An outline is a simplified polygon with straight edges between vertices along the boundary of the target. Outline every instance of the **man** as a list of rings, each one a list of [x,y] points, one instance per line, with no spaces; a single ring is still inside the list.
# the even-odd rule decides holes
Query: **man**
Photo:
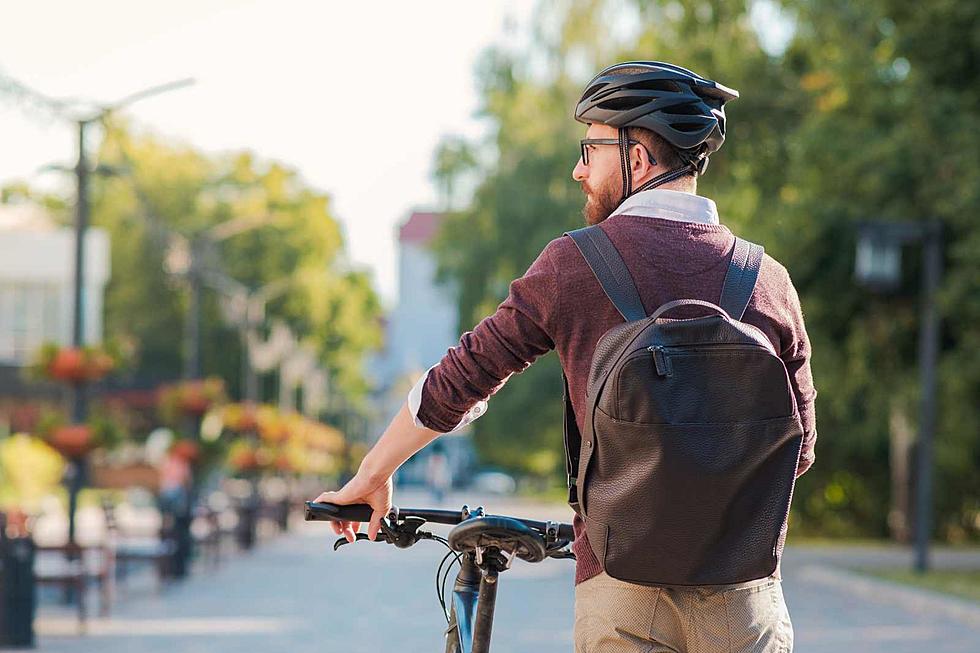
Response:
[[[587,196],[583,213],[588,224],[600,224],[630,270],[647,313],[669,301],[688,297],[717,303],[735,244],[735,236],[719,223],[715,203],[695,194],[697,177],[706,170],[708,156],[722,145],[725,135],[724,103],[737,97],[737,93],[680,67],[658,62],[628,62],[605,69],[589,83],[576,109],[576,119],[589,125],[573,175]],[[374,538],[391,502],[391,473],[416,451],[441,434],[464,426],[484,412],[487,401],[513,373],[522,371],[541,354],[556,348],[565,373],[578,426],[581,431],[590,363],[599,337],[623,320],[570,238],[559,237],[549,243],[523,276],[512,283],[508,298],[419,381],[401,411],[363,462],[356,477],[338,492],[325,492],[317,500],[346,504],[364,502],[374,507],[368,535]],[[778,566],[774,576],[728,586],[658,588],[622,582],[604,573],[586,535],[582,519],[576,515],[575,651],[791,651],[793,634],[780,586]],[[810,349],[797,294],[784,267],[766,255],[743,321],[761,329],[786,365],[805,435],[796,475],[803,473],[812,463],[816,434],[813,407],[815,395],[809,365]],[[337,523],[333,527],[352,541],[359,523]]]

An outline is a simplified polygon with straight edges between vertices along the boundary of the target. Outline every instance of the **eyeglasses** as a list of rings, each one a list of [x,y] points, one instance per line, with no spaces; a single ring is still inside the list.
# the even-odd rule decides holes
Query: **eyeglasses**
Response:
[[[581,153],[581,159],[584,165],[589,165],[588,147],[595,145],[619,145],[619,139],[607,138],[599,138],[595,139],[583,139],[580,141]],[[629,145],[641,145],[647,153],[647,157],[652,166],[657,164],[655,160],[643,144],[638,141],[632,139],[628,139]]]

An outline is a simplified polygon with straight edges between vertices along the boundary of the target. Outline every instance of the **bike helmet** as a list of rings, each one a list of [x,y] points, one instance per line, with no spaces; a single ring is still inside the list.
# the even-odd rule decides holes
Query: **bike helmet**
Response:
[[[700,174],[706,169],[708,156],[719,149],[724,142],[726,126],[724,104],[738,97],[738,92],[713,81],[703,78],[689,70],[668,63],[652,61],[636,61],[616,64],[603,70],[588,83],[576,107],[575,119],[583,123],[602,123],[618,128],[624,183],[624,199],[635,192],[657,186],[692,172]],[[656,177],[633,192],[629,173],[628,153],[629,145],[625,130],[630,127],[640,127],[656,133],[674,147],[687,165]]]

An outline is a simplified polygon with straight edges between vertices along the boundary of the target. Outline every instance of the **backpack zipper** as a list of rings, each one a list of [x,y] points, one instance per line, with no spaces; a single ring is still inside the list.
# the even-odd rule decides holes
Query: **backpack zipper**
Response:
[[[659,345],[647,347],[647,350],[652,352],[654,355],[655,364],[658,375],[668,377],[672,375],[672,367],[669,359],[666,354],[666,347]]]
[[[672,351],[676,356],[680,351],[682,355],[703,349],[710,349],[716,351],[732,350],[761,349],[770,352],[765,346],[758,344],[704,343],[699,345],[688,347],[673,347],[662,345],[655,345],[647,347],[647,351],[653,353],[656,368],[658,375],[667,377],[672,376],[673,370],[670,357]]]

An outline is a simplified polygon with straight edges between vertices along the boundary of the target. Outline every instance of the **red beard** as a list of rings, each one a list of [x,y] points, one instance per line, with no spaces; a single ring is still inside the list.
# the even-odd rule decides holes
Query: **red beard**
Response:
[[[594,189],[585,182],[581,183],[583,191],[586,195],[586,202],[583,208],[583,215],[587,224],[591,226],[600,223],[610,216],[620,203],[619,192],[620,185],[612,178],[604,187]]]

